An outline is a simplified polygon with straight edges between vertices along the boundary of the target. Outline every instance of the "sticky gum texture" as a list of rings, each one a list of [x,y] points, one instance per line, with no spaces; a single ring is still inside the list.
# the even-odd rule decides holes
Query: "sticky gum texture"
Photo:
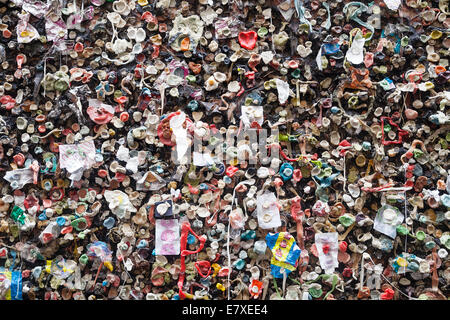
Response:
[[[395,300],[448,298],[450,233],[448,229],[450,198],[448,155],[450,136],[448,49],[450,45],[445,1],[429,2],[425,8],[418,1],[332,2],[290,0],[226,1],[103,1],[69,1],[65,8],[27,0],[2,1],[0,9],[0,264],[1,282],[10,280],[11,286],[0,291],[0,300],[43,299],[182,299]],[[155,227],[157,219],[176,219],[180,228],[157,238]],[[273,193],[277,210],[266,211],[257,199],[263,192]],[[155,256],[155,247],[177,250],[172,241],[180,237],[180,254]],[[258,223],[257,206],[266,221],[282,221],[278,227],[264,230]],[[264,251],[264,242],[284,237],[289,240],[288,252],[280,239]],[[159,213],[156,202],[170,205]],[[124,276],[132,278],[133,295]]]

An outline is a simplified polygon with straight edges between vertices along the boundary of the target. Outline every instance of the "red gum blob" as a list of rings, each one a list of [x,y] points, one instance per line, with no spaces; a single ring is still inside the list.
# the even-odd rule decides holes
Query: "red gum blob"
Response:
[[[239,35],[238,40],[240,44],[244,49],[251,50],[255,48],[257,40],[257,33],[254,31],[247,31],[245,32],[240,32]]]

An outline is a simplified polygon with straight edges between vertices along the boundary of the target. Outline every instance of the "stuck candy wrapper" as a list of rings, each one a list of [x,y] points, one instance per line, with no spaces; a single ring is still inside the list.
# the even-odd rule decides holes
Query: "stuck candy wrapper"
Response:
[[[155,242],[155,255],[180,255],[180,229],[179,224],[177,219],[156,219]]]
[[[295,241],[293,236],[286,232],[282,232],[278,233],[269,233],[266,237],[266,241],[267,245],[271,250],[273,255],[271,261],[271,274],[276,278],[283,278],[283,274],[287,275],[296,269],[301,251]]]
[[[384,0],[384,2],[389,9],[392,10],[397,10],[401,4],[401,1],[399,0]]]
[[[286,82],[277,78],[276,80],[275,78],[277,88],[278,96],[280,104],[284,104],[287,100],[289,96],[289,84]]]
[[[74,181],[79,181],[82,177],[83,171],[88,169],[92,167],[96,162],[95,157],[95,146],[93,140],[77,144],[59,145],[60,159],[60,167],[66,169],[71,174],[70,179]]]
[[[266,193],[257,197],[257,206],[258,222],[259,226],[263,229],[270,229],[275,228],[281,226],[280,216],[276,201],[277,201],[276,197],[274,193]]]
[[[363,50],[365,42],[365,38],[363,38],[362,33],[358,32],[354,39],[352,44],[346,55],[346,59],[350,62],[355,65],[360,64],[363,62],[364,55],[363,54]]]
[[[102,262],[111,261],[112,257],[112,253],[105,242],[99,241],[95,241],[97,242],[90,243],[87,247],[87,256],[95,258],[99,258]]]
[[[8,271],[0,270],[0,300],[22,300],[22,271]]]
[[[186,114],[182,112],[176,115],[170,119],[170,127],[175,137],[176,142],[177,158],[178,161],[181,161],[183,157],[186,153],[189,145],[187,134],[187,130],[183,126],[186,119]]]
[[[29,183],[33,183],[33,180],[34,172],[31,168],[28,168],[24,169],[18,169],[6,172],[4,179],[11,183],[12,190],[13,189],[21,189],[24,185]]]
[[[59,256],[52,260],[47,260],[47,271],[57,278],[64,279],[68,278],[75,270],[76,266],[76,262],[72,260],[67,260],[62,257],[63,256]]]
[[[335,268],[337,268],[339,263],[338,262],[338,233],[334,232],[335,233],[315,233],[315,242],[319,256],[319,260],[320,262],[321,268],[325,270],[325,272],[329,274],[334,272]]]
[[[396,227],[403,222],[404,217],[398,209],[389,205],[385,205],[378,210],[377,215],[374,222],[374,229],[394,239],[397,233],[396,231]]]

